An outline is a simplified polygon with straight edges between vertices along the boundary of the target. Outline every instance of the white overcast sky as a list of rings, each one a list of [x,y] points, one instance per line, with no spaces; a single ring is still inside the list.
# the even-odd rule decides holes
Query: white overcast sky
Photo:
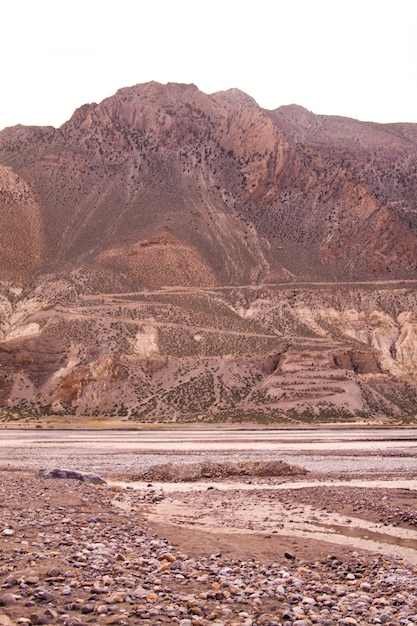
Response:
[[[417,121],[417,0],[208,0],[7,0],[0,0],[0,90],[0,128],[16,124],[59,126],[68,119],[76,108],[87,102],[99,102],[122,87],[149,81],[194,83],[206,93],[237,87],[251,95],[262,107],[271,109],[294,102],[317,113],[339,115],[380,122]]]

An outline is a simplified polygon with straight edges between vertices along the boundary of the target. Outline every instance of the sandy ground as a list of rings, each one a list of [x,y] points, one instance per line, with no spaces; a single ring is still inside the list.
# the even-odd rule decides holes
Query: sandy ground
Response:
[[[254,554],[268,558],[286,546],[304,558],[312,558],[335,549],[343,552],[366,549],[379,554],[398,555],[417,565],[417,434],[416,430],[360,429],[343,430],[339,428],[316,431],[281,431],[191,430],[136,433],[72,431],[0,431],[1,466],[5,469],[21,469],[36,472],[41,468],[65,467],[97,472],[112,484],[125,487],[125,506],[129,507],[130,492],[154,493],[154,502],[140,511],[156,529],[182,547],[197,551],[221,550],[231,554]],[[286,475],[271,477],[256,476],[200,478],[193,482],[172,482],[172,473],[191,464],[203,464],[208,462],[221,464],[245,464],[252,468],[261,462],[282,463],[290,468]],[[150,472],[156,465],[160,474]],[[298,476],[298,468],[307,473]]]

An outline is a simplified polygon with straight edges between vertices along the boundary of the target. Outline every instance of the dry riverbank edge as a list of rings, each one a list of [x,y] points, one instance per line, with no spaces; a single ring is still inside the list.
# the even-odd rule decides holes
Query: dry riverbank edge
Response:
[[[299,430],[317,431],[331,429],[338,429],[343,430],[357,428],[366,430],[391,428],[396,430],[409,429],[417,429],[417,423],[409,420],[405,421],[395,421],[386,418],[382,419],[355,420],[349,421],[294,421],[262,423],[254,421],[221,421],[169,422],[165,421],[159,422],[145,422],[133,421],[126,418],[96,418],[89,416],[73,416],[49,415],[43,416],[20,418],[0,418],[0,429],[17,429],[28,430],[37,429],[70,430],[139,431],[174,431],[186,429],[191,431],[208,430],[248,430],[252,431]]]
[[[408,625],[417,623],[417,575],[416,490],[400,486],[417,475],[415,451],[402,449],[374,457],[356,452],[329,450],[322,457],[321,473],[311,468],[307,476],[250,477],[185,484],[152,483],[130,484],[129,479],[137,478],[137,471],[133,472],[130,454],[106,450],[104,457],[102,451],[70,450],[67,457],[69,465],[89,472],[100,470],[108,485],[92,485],[73,480],[54,480],[38,476],[38,469],[51,466],[51,449],[31,447],[26,458],[21,448],[4,456],[0,471],[0,585],[0,624],[39,624],[179,624],[183,626],[279,625],[309,626],[313,624],[340,625],[371,624]],[[209,452],[210,457],[219,462],[251,459],[257,455],[246,451]],[[151,450],[142,452],[139,463],[145,470],[166,456]],[[168,460],[184,465],[203,455],[194,453],[172,454]],[[396,481],[395,488],[374,487],[381,480]],[[298,457],[301,466],[314,458],[305,453]],[[365,488],[356,484],[360,478],[373,478]]]

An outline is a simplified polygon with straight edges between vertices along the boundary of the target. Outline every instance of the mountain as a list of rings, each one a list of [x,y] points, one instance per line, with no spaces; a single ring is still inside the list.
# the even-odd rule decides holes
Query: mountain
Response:
[[[99,104],[84,104],[61,128],[16,126],[0,131],[0,406],[6,418],[45,413],[120,416],[141,421],[216,420],[299,420],[369,418],[411,420],[416,413],[417,353],[417,125],[365,123],[341,117],[317,116],[296,104],[265,111],[249,96],[235,89],[206,96],[193,85],[151,83],[122,89]]]

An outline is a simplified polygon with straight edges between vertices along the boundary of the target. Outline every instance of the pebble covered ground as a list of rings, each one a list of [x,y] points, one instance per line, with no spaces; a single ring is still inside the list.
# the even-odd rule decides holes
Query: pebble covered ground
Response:
[[[279,626],[310,626],[314,624],[350,626],[370,624],[393,626],[417,624],[417,568],[394,555],[389,558],[367,552],[331,552],[319,558],[301,559],[297,554],[284,550],[265,558],[226,556],[221,553],[189,555],[185,549],[157,534],[145,517],[146,510],[167,499],[166,493],[150,486],[138,491],[111,486],[87,484],[79,481],[41,478],[34,471],[10,469],[0,471],[0,626],[15,624],[61,624],[65,626],[121,624],[178,624],[182,626]],[[393,517],[395,506],[389,500],[380,502],[377,489],[372,497],[358,491],[354,495],[356,507],[374,508],[381,519]],[[346,492],[328,493],[329,506]],[[399,521],[403,524],[415,523],[413,519]]]

